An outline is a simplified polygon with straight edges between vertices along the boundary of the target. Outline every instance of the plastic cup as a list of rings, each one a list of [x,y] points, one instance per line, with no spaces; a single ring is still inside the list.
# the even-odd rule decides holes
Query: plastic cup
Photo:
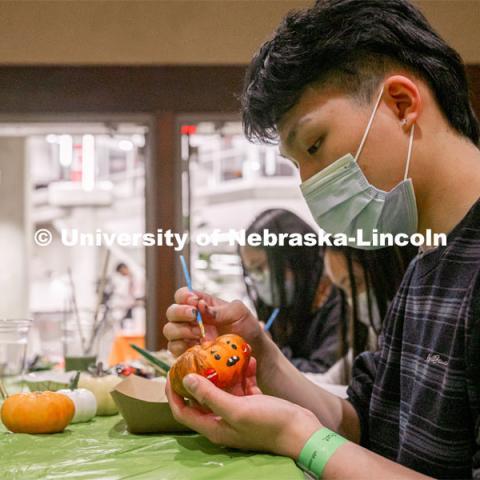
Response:
[[[98,346],[98,342],[91,342],[94,335],[94,328],[93,315],[88,312],[81,312],[78,318],[73,314],[68,317],[64,325],[63,342],[65,365],[65,371],[72,371],[74,370],[87,371],[89,366],[96,363]]]
[[[0,378],[22,375],[25,371],[28,340],[28,334],[33,320],[27,319],[0,319]]]

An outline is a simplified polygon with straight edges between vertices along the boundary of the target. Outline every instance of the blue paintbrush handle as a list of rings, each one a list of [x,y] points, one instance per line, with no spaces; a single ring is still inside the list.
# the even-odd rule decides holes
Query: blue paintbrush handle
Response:
[[[192,292],[193,292],[191,277],[190,277],[185,259],[183,255],[180,255],[180,259],[182,266],[183,271],[187,285],[188,289]],[[199,325],[202,332],[202,335],[204,335],[204,331],[203,322],[199,309],[197,307],[197,314],[196,318],[197,322]]]
[[[273,323],[279,314],[280,308],[275,308],[271,314],[267,322],[264,327],[264,331],[268,331],[271,327]]]
[[[188,289],[191,291],[193,291],[192,285],[191,278],[188,271],[187,265],[185,259],[183,255],[180,255],[180,259],[182,266],[183,271],[187,285]]]

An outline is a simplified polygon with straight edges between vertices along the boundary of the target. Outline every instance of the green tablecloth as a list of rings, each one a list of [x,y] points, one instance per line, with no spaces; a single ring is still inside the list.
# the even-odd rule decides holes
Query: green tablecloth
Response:
[[[301,480],[305,476],[289,458],[263,454],[247,453],[215,446],[202,436],[189,434],[165,435],[133,435],[128,433],[121,417],[117,415],[112,417],[96,417],[92,422],[70,426],[62,434],[42,435],[10,434],[0,425],[0,480],[58,479],[105,480],[129,479],[156,480],[214,480],[218,479],[247,480],[253,479],[262,480]]]

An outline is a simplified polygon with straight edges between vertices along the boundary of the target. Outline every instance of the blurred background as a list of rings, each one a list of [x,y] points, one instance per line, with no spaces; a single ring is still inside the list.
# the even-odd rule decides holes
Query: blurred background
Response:
[[[272,0],[132,1],[35,1],[2,1],[0,7],[0,285],[0,318],[33,318],[30,356],[41,355],[58,361],[65,352],[65,339],[80,327],[91,328],[92,318],[101,318],[105,343],[99,357],[112,360],[112,347],[119,338],[146,340],[147,348],[158,349],[166,346],[161,331],[174,292],[183,282],[177,253],[169,247],[65,246],[60,242],[60,230],[77,228],[83,232],[131,233],[155,232],[159,229],[195,234],[206,231],[245,228],[258,213],[270,207],[287,208],[314,225],[298,190],[299,179],[294,167],[278,155],[277,147],[253,145],[244,140],[238,113],[238,98],[245,68],[256,49],[289,10],[310,5],[309,1]],[[467,63],[477,110],[480,114],[480,52],[479,45],[480,3],[476,0],[425,0],[416,2],[439,32],[458,50]],[[188,257],[195,287],[229,299],[246,297],[236,247],[201,247],[191,244],[184,253]],[[44,248],[33,243],[33,233],[42,227],[52,232],[52,242]]]

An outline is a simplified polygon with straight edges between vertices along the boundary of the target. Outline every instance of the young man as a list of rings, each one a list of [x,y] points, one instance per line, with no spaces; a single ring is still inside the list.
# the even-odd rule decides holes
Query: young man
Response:
[[[447,246],[421,251],[410,266],[385,320],[384,337],[379,352],[362,354],[356,359],[347,401],[333,396],[304,379],[263,333],[247,308],[239,302],[227,303],[199,292],[192,294],[181,288],[167,314],[169,321],[164,331],[175,355],[199,339],[194,310],[199,307],[208,325],[208,336],[232,332],[242,335],[253,347],[257,363],[257,380],[262,396],[254,382],[254,363],[249,370],[249,396],[235,396],[217,389],[208,380],[195,375],[186,377],[185,384],[197,401],[212,410],[211,414],[187,404],[169,388],[168,393],[175,417],[216,442],[239,448],[267,451],[292,457],[307,469],[325,478],[470,478],[476,446],[476,426],[480,408],[480,287],[479,283],[480,247],[480,175],[479,128],[470,104],[464,69],[460,56],[436,34],[421,13],[406,0],[320,0],[311,9],[287,16],[272,39],[263,45],[248,70],[243,100],[245,130],[249,138],[270,142],[279,136],[281,152],[299,166],[304,196],[320,226],[330,233],[361,229],[408,233],[419,232],[449,233]],[[325,436],[324,426],[346,438],[347,443],[328,432]]]

